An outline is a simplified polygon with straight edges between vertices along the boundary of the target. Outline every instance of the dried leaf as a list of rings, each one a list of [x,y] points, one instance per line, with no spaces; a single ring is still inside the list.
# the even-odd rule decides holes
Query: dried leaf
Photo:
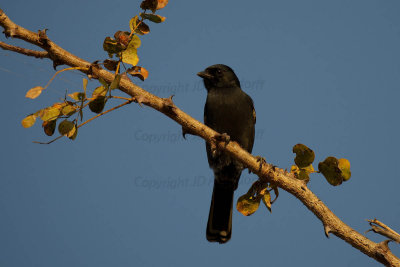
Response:
[[[150,10],[154,13],[156,11],[158,3],[158,0],[145,0],[141,2],[140,8],[141,8],[145,10]]]
[[[131,39],[130,38],[130,32],[124,31],[117,31],[114,35],[115,40],[120,43],[123,47],[127,47]]]
[[[271,196],[269,191],[266,191],[263,195],[262,200],[265,205],[270,212],[272,212],[271,206],[272,206],[271,200]]]
[[[56,126],[56,120],[52,120],[50,121],[44,121],[42,124],[43,129],[44,127],[44,131],[46,135],[51,136],[54,134]]]
[[[72,99],[77,101],[81,101],[84,100],[85,96],[86,95],[82,92],[75,92],[67,95]]]
[[[97,114],[102,112],[104,108],[106,102],[106,98],[104,96],[100,96],[95,99],[89,102],[89,107],[92,112],[97,113]]]
[[[44,89],[44,88],[40,86],[35,86],[37,87],[32,88],[26,93],[25,97],[32,99],[34,99],[38,97],[42,92]]]
[[[131,68],[130,68],[126,71],[127,73],[142,80],[143,82],[148,76],[148,71],[144,68],[139,66],[135,66]]]
[[[114,54],[118,54],[122,52],[125,48],[119,42],[115,40],[110,37],[106,37],[103,43],[103,48],[108,54],[110,58],[113,57]]]
[[[168,4],[168,0],[158,0],[157,8],[156,9],[158,10],[163,8]]]
[[[28,128],[32,127],[35,123],[37,116],[38,115],[32,114],[24,118],[21,122],[21,123],[24,128]]]
[[[118,61],[114,60],[113,60],[108,59],[104,60],[103,64],[105,68],[111,71],[115,71],[116,70],[118,65]]]

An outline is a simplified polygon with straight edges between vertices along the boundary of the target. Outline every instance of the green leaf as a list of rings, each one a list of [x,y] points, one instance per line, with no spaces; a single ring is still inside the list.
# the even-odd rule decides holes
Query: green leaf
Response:
[[[74,123],[70,121],[66,120],[65,120],[61,122],[58,127],[58,130],[60,134],[68,137],[72,137],[75,133],[76,131],[76,127]]]
[[[131,49],[127,49],[122,52],[122,61],[125,63],[130,64],[134,66],[139,62],[139,58],[137,54],[137,49],[133,48],[129,48]]]
[[[52,120],[50,121],[44,121],[42,124],[43,129],[44,127],[44,131],[46,135],[51,136],[54,134],[56,126],[56,120]]]
[[[97,114],[102,112],[104,108],[106,102],[106,98],[104,96],[100,96],[95,99],[89,102],[89,107],[92,112],[97,113]]]
[[[141,42],[140,38],[136,35],[133,35],[131,41],[129,42],[127,50],[129,47],[133,47],[137,49],[138,48],[141,46]]]
[[[160,23],[164,21],[165,21],[166,18],[162,16],[154,14],[144,13],[140,13],[140,16],[144,19],[150,20],[151,21],[155,23]]]
[[[323,174],[326,179],[331,185],[336,186],[341,184],[343,180],[342,173],[338,166],[338,160],[334,157],[327,157],[324,161],[319,163],[318,167],[319,171]]]
[[[21,122],[21,123],[24,128],[28,128],[32,127],[35,123],[37,116],[38,115],[32,114],[24,118]]]
[[[120,74],[116,74],[114,79],[110,86],[110,90],[113,90],[118,88],[119,86],[120,81],[122,76]]]
[[[103,78],[99,77],[99,81],[103,86],[103,87],[108,89],[109,87],[109,85]]]
[[[313,162],[315,158],[315,154],[313,150],[302,144],[298,144],[293,147],[293,153],[296,153],[296,156],[294,160],[296,165],[300,168],[303,168],[308,166],[313,163]]]
[[[139,20],[137,15],[133,17],[132,17],[129,22],[130,31],[133,32],[134,32],[137,27],[137,24]]]
[[[139,58],[137,54],[137,48],[139,48],[141,44],[140,38],[136,35],[134,35],[129,43],[127,48],[122,52],[122,56],[121,58],[124,63],[130,64],[134,66],[139,62]]]
[[[42,109],[42,111],[40,113],[40,118],[44,121],[54,120],[57,119],[61,112],[59,107],[47,107],[49,108]]]
[[[242,196],[238,199],[236,207],[239,212],[246,216],[249,216],[254,213],[258,209],[260,202],[261,199],[257,199],[250,194],[246,193],[248,194],[246,194]]]

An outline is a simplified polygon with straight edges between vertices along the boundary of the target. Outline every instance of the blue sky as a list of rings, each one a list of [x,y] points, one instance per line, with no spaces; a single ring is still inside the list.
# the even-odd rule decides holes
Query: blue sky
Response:
[[[292,196],[282,191],[270,214],[263,206],[251,217],[244,217],[235,210],[233,216],[233,233],[231,241],[225,245],[211,244],[206,241],[205,232],[212,187],[212,173],[207,164],[204,141],[190,136],[186,142],[180,136],[180,127],[174,122],[149,108],[132,104],[92,122],[81,129],[76,141],[63,139],[49,146],[33,144],[32,141],[46,141],[40,125],[25,130],[19,122],[28,114],[49,105],[63,97],[66,90],[73,92],[81,88],[83,74],[75,73],[61,74],[36,101],[23,97],[29,88],[46,84],[54,72],[50,61],[34,59],[0,50],[0,75],[3,97],[0,113],[2,123],[0,160],[0,266],[244,266],[250,264],[264,266],[377,266],[377,263],[334,236],[326,239],[320,221]],[[282,1],[171,1],[159,14],[168,17],[163,24],[151,25],[151,33],[143,37],[139,64],[150,71],[149,79],[138,84],[161,97],[175,95],[174,102],[187,113],[201,121],[206,93],[196,73],[213,64],[222,63],[232,67],[242,82],[242,87],[254,100],[257,113],[257,134],[253,153],[267,157],[267,161],[283,168],[289,168],[293,161],[292,146],[302,142],[315,150],[317,163],[328,156],[345,157],[351,161],[352,178],[341,186],[332,188],[321,175],[313,175],[308,187],[345,222],[361,233],[369,229],[365,219],[377,218],[400,232],[400,201],[398,196],[400,177],[397,170],[400,146],[399,106],[400,90],[400,3],[394,0]],[[140,1],[38,1],[4,0],[0,7],[17,23],[33,31],[46,28],[51,39],[69,51],[89,61],[107,58],[101,44],[106,36],[112,36],[115,31],[128,29],[129,19],[139,12]],[[247,190],[256,177],[243,172],[236,198]],[[399,245],[389,244],[394,253],[400,255]],[[383,241],[381,237],[368,233],[373,241]],[[0,40],[22,45],[21,41],[6,40],[3,35]],[[92,90],[99,85],[93,80],[88,87]]]

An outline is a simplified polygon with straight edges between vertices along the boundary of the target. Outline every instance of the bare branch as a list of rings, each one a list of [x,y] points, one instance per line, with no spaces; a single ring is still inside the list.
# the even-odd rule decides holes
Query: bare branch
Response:
[[[0,48],[2,48],[5,50],[7,50],[22,54],[27,56],[31,56],[37,58],[49,58],[49,53],[46,51],[37,51],[19,47],[17,46],[10,45],[6,43],[0,41]]]
[[[370,231],[372,231],[376,233],[384,236],[389,238],[392,241],[396,241],[394,242],[400,243],[400,235],[396,232],[383,223],[379,221],[376,219],[372,220],[366,220],[370,223],[371,229],[367,230],[366,233]]]
[[[218,141],[218,148],[225,151],[248,167],[249,170],[259,176],[261,182],[267,181],[279,187],[293,195],[298,199],[316,216],[320,219],[325,229],[325,233],[331,233],[342,239],[365,254],[388,266],[400,266],[400,261],[388,248],[380,243],[375,243],[350,227],[342,221],[312,192],[308,188],[305,183],[295,178],[293,174],[272,165],[268,163],[260,162],[259,158],[252,155],[240,147],[237,143],[233,141],[227,144]],[[4,12],[0,10],[0,24],[5,30],[5,35],[21,39],[40,47],[48,52],[55,65],[65,64],[74,67],[82,67],[81,71],[96,79],[101,78],[110,83],[114,80],[114,74],[100,68],[100,65],[92,64],[70,53],[58,46],[41,33],[41,35],[25,29],[17,25],[8,18]],[[140,87],[134,84],[126,76],[121,79],[119,89],[134,98],[136,101],[154,109],[164,114],[182,126],[188,132],[198,135],[209,143],[213,142],[214,138],[220,134],[185,113],[172,103],[172,99],[169,100],[158,97],[146,91]]]

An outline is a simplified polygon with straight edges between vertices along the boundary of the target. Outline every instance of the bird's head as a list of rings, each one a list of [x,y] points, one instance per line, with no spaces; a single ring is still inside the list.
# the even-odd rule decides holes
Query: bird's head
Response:
[[[232,69],[226,65],[220,64],[210,66],[203,71],[196,74],[202,78],[203,78],[204,83],[207,90],[209,90],[212,88],[220,88],[239,87],[240,89],[240,84],[239,80]]]

